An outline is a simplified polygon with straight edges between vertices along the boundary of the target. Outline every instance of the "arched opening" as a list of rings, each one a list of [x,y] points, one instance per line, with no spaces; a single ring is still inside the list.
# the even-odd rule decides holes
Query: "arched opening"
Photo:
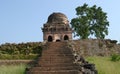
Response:
[[[66,34],[64,37],[64,40],[69,40],[69,38]]]
[[[59,38],[58,40],[57,38],[56,42],[60,42]]]
[[[48,42],[52,42],[53,40],[52,36],[48,36]]]

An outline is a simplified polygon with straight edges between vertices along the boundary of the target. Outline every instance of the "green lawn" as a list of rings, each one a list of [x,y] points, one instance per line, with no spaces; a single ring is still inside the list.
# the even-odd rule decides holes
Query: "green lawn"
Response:
[[[25,72],[26,65],[22,64],[18,65],[12,65],[6,66],[4,65],[0,66],[0,74],[24,74]]]
[[[96,57],[88,57],[86,58],[89,62],[94,63],[97,69],[99,74],[120,74],[120,61],[114,62],[110,61],[110,58],[108,57],[100,57],[96,56],[98,57],[94,56]],[[25,72],[26,65],[22,64],[21,65],[17,65],[3,66],[5,65],[1,66],[0,67],[0,74],[24,74]]]
[[[97,56],[93,57],[87,57],[87,60],[90,62],[95,64],[97,71],[98,69],[98,74],[120,74],[120,61],[114,62],[110,60],[110,57],[100,57]]]

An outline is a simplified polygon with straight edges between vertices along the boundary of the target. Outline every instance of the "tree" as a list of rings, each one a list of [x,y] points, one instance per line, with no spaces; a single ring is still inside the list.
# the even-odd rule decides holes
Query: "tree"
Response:
[[[74,31],[74,36],[78,36],[82,39],[86,39],[90,36],[94,35],[96,38],[100,39],[104,39],[107,34],[108,36],[108,31],[109,23],[107,19],[107,15],[106,17],[107,14],[104,12],[103,12],[101,7],[98,7],[95,5],[91,7],[90,7],[86,4],[82,5],[84,6],[80,6],[76,8],[76,13],[77,17],[72,19],[71,22],[72,27]]]

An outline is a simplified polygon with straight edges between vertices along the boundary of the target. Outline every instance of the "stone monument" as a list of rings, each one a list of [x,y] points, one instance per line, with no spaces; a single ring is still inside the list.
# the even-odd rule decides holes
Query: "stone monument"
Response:
[[[69,25],[69,22],[66,16],[67,15],[65,15],[62,13],[58,13],[60,12],[56,13],[52,13],[48,18],[47,23],[44,24],[42,29],[43,33],[43,40],[49,42],[55,42],[59,41],[72,40],[72,30]]]

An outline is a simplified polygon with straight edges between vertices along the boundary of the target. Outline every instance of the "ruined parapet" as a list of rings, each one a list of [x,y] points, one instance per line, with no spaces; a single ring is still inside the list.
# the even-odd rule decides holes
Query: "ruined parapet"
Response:
[[[87,61],[85,59],[80,52],[79,52],[75,49],[79,49],[73,46],[76,44],[74,41],[69,41],[68,43],[68,47],[71,48],[73,53],[72,53],[74,56],[75,61],[73,62],[78,65],[79,65],[79,74],[98,74],[98,72],[95,67],[95,64],[91,63],[90,63]]]
[[[84,59],[84,57],[80,55],[76,55],[75,58],[75,63],[79,65],[79,70],[81,74],[98,74],[98,72],[95,67],[95,64],[91,63],[90,63]]]
[[[117,54],[115,53],[120,54],[120,45],[116,43],[116,40],[107,40],[93,39],[82,39],[80,40],[73,40],[72,42],[72,40],[67,43],[71,44],[69,45],[72,46],[73,50],[78,54],[82,55],[83,56],[109,56],[113,54],[113,53]]]

